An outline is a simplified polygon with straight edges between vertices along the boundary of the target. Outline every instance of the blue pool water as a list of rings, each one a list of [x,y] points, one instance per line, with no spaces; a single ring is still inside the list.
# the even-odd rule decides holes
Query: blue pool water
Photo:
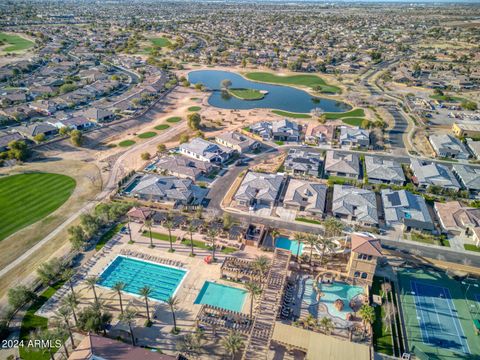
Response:
[[[136,187],[140,180],[140,178],[133,180],[132,182],[129,186],[124,189],[124,193],[128,194]]]
[[[326,112],[342,112],[351,110],[351,106],[345,103],[325,98],[315,97],[304,91],[291,87],[250,81],[238,74],[232,72],[213,70],[197,70],[189,73],[188,76],[189,81],[194,84],[199,83],[205,85],[208,89],[213,90],[208,100],[209,104],[218,108],[231,109],[247,109],[262,108],[283,110],[292,112],[307,113],[316,108],[320,108]],[[252,101],[239,99],[235,97],[227,96],[221,90],[221,82],[226,79],[230,79],[233,88],[246,88],[269,91],[263,99]]]
[[[279,248],[289,250],[291,251],[292,255],[297,255],[298,250],[299,251],[299,255],[301,255],[303,251],[304,244],[302,243],[299,244],[298,242],[294,240],[290,240],[289,238],[285,237],[278,237],[276,240],[276,247]]]
[[[360,294],[365,293],[362,287],[350,285],[345,283],[335,282],[332,284],[321,284],[320,287],[321,290],[324,295],[321,297],[320,302],[325,304],[327,307],[330,315],[344,319],[346,318],[347,313],[354,312],[349,305],[350,301],[351,300]],[[338,311],[334,304],[337,299],[343,300],[344,306],[342,311]]]
[[[156,165],[157,164],[153,163],[145,167],[144,171],[152,171],[156,170]]]
[[[246,296],[246,291],[241,289],[206,281],[199,293],[194,303],[197,304],[206,304],[223,308],[232,311],[241,312]]]
[[[166,301],[169,297],[174,295],[179,285],[185,276],[187,271],[181,269],[165,266],[122,256],[118,256],[103,272],[100,277],[98,284],[106,287],[111,288],[118,282],[124,282],[126,285],[124,291],[128,293],[139,295],[140,289],[145,286],[149,286],[153,290],[150,298],[161,301]]]

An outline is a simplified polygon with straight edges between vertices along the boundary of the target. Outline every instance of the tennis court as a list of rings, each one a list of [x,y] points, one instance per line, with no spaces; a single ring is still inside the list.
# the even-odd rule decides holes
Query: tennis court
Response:
[[[471,308],[473,302],[479,301],[478,293],[474,295],[471,287],[468,295],[462,282],[456,280],[444,272],[428,269],[411,268],[397,270],[400,289],[400,299],[409,349],[416,354],[419,359],[449,360],[454,359],[480,359],[480,341],[474,330],[474,319],[477,315]]]

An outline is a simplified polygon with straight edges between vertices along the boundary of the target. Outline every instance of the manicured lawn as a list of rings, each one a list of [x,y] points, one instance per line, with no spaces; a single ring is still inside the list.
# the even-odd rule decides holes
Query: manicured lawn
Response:
[[[0,207],[1,211],[0,220],[0,241],[8,236],[21,229],[42,219],[57,209],[70,197],[74,190],[77,182],[72,178],[64,175],[49,173],[30,173],[28,174],[19,174],[0,178]]]
[[[360,118],[342,118],[342,122],[349,125],[354,126],[361,127],[361,125],[364,119]]]
[[[252,72],[245,75],[248,79],[255,81],[278,84],[289,85],[305,86],[314,89],[319,87],[321,92],[334,93],[339,93],[341,88],[331,85],[327,84],[323,79],[315,75],[306,75],[306,74],[286,76],[281,76],[270,73],[264,72]]]
[[[301,222],[309,223],[313,224],[317,224],[320,225],[321,223],[320,221],[312,219],[301,217],[296,217],[295,220]]]
[[[139,138],[144,139],[155,137],[157,134],[156,132],[150,131],[149,132],[145,132],[138,135]]]
[[[389,324],[385,320],[386,311],[384,305],[380,306],[375,306],[375,321],[373,324],[374,335],[373,339],[373,343],[375,351],[385,354],[389,355],[393,355],[393,342],[392,335]],[[379,295],[383,298],[381,288],[381,278],[377,277],[374,277],[374,281],[372,287],[372,294]]]
[[[414,241],[430,244],[435,244],[435,242],[433,238],[433,236],[416,232],[411,232],[411,240]]]
[[[293,118],[302,119],[307,119],[311,118],[311,115],[307,114],[299,113],[295,113],[279,110],[272,110],[273,113],[277,115],[282,116]]]
[[[191,111],[192,112],[201,110],[201,107],[199,106],[191,106],[193,107],[189,107],[188,110],[189,111]]]
[[[6,46],[2,51],[6,53],[24,50],[34,46],[33,42],[22,37],[18,35],[7,34],[2,32],[0,32],[0,41],[7,43],[10,46]]]
[[[205,243],[206,242],[195,240],[193,240],[193,244],[194,248],[198,248],[207,250],[211,250],[212,248]],[[230,247],[224,247],[220,252],[225,254],[229,254],[234,252],[238,250],[237,249]],[[190,247],[191,246],[190,239],[184,239],[183,241],[182,239],[182,244]],[[217,244],[217,248],[218,250],[218,246]]]
[[[466,250],[478,252],[480,252],[480,247],[475,246],[477,245],[471,244],[464,244],[465,251]]]
[[[183,119],[180,117],[171,117],[167,119],[166,122],[171,123],[176,123],[181,121]]]
[[[117,234],[120,230],[125,224],[126,223],[120,223],[113,225],[106,233],[102,235],[95,247],[96,251],[97,251],[101,250],[106,243],[111,239],[112,239],[115,234]]]
[[[118,145],[121,147],[128,147],[135,144],[135,141],[133,140],[123,140],[125,141],[121,141]]]
[[[430,98],[435,100],[447,102],[459,102],[466,101],[466,99],[462,97],[447,95],[431,95]]]
[[[275,141],[275,145],[276,144],[280,146],[284,145],[284,141],[282,141],[278,140],[280,141]]]
[[[168,234],[160,233],[159,233],[152,231],[152,238],[158,240],[170,242],[169,238]],[[144,230],[142,233],[142,236],[149,238],[150,237],[149,232],[148,230]],[[173,235],[170,237],[172,238],[172,242],[174,242],[176,241],[176,237],[177,236]]]
[[[245,100],[259,100],[264,98],[264,94],[263,94],[258,90],[254,89],[240,88],[230,88],[232,89],[228,89],[228,93],[235,97]]]
[[[46,289],[32,304],[25,314],[25,315],[22,321],[19,338],[20,340],[29,341],[32,332],[39,329],[46,329],[48,325],[48,320],[47,318],[35,315],[35,314],[55,293],[63,284],[64,282],[62,281]],[[31,350],[27,347],[19,347],[20,355],[23,360],[47,360],[50,358],[47,352],[35,351]]]
[[[164,37],[158,37],[156,38],[151,38],[149,39],[151,43],[152,43],[154,47],[165,47],[171,45],[171,44],[170,40]]]
[[[154,127],[157,130],[161,131],[169,128],[170,126],[167,124],[161,124]]]
[[[365,113],[363,109],[355,109],[350,111],[341,113],[325,113],[325,117],[329,120],[333,120],[343,118],[360,117],[364,117]]]

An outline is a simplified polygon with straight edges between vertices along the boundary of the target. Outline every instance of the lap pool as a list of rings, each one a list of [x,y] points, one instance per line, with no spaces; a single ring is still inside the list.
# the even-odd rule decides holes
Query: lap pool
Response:
[[[197,304],[206,304],[241,313],[246,296],[246,291],[241,289],[206,281],[199,293],[194,303]]]
[[[148,286],[152,289],[152,293],[149,297],[155,300],[164,301],[175,294],[179,286],[186,274],[186,270],[162,265],[146,261],[123,256],[117,256],[102,273],[97,285],[112,288],[116,283],[121,282],[125,283],[124,291],[135,295],[139,295],[141,287]]]

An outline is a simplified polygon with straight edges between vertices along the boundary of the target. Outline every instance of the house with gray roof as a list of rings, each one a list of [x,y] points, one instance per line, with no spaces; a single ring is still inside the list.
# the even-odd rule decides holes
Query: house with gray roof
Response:
[[[307,213],[314,216],[323,216],[325,209],[327,186],[323,184],[316,183],[295,179],[290,179],[283,201],[283,207],[287,209],[293,209],[298,211]]]
[[[365,189],[361,189],[351,186],[334,184],[332,207],[332,212],[334,216],[351,221],[358,222],[365,225],[374,226],[378,226],[378,218],[376,196],[374,192]]]
[[[231,132],[226,132],[219,135],[215,137],[215,141],[219,144],[226,147],[230,148],[236,151],[241,154],[242,153],[254,150],[260,146],[260,143],[238,132],[234,131],[229,131]]]
[[[22,140],[25,138],[20,134],[15,132],[11,133],[0,131],[0,152],[8,150],[8,144],[13,141],[17,141]]]
[[[262,139],[268,141],[268,140],[281,141],[297,142],[300,140],[301,130],[301,126],[295,122],[286,119],[282,120],[269,122],[264,121],[253,124],[249,127],[250,132],[254,133],[262,137]]]
[[[434,230],[433,222],[431,217],[425,200],[422,196],[413,194],[409,191],[403,190],[398,191],[389,189],[383,189],[381,192],[384,212],[385,222],[388,227],[396,226],[401,224],[408,229],[412,228],[420,230]]]
[[[179,147],[179,152],[184,155],[195,159],[207,162],[216,163],[220,164],[228,160],[235,150],[221,145],[219,145],[197,137],[186,143],[181,144]]]
[[[254,208],[257,206],[262,205],[271,207],[277,199],[284,180],[284,176],[277,174],[270,174],[254,172],[248,172],[245,176],[241,184],[234,197],[234,199],[239,207]]]
[[[138,179],[138,183],[130,190],[129,195],[142,200],[168,203],[172,203],[174,206],[183,205],[192,205],[200,203],[200,202],[206,194],[206,190],[194,185],[192,180],[188,179],[182,179],[172,176],[166,176],[154,174],[145,174]]]
[[[310,152],[300,149],[291,149],[288,153],[288,155],[284,163],[285,172],[295,175],[306,176],[318,177],[323,163],[319,153]]]
[[[361,129],[358,127],[354,127],[340,126],[340,133],[339,142],[341,146],[346,147],[358,147],[367,148],[370,144],[370,132],[367,130]]]
[[[115,117],[114,113],[108,110],[94,107],[89,108],[83,112],[83,116],[92,121],[99,122],[101,122],[111,120]]]
[[[438,157],[446,158],[463,159],[469,159],[470,155],[462,142],[453,136],[448,134],[442,134],[438,135],[430,135],[429,140],[432,146]]]
[[[410,166],[414,174],[412,181],[419,187],[424,189],[431,185],[438,186],[449,189],[459,190],[461,186],[450,169],[445,165],[434,162],[412,158]]]
[[[453,167],[453,172],[464,188],[468,190],[474,194],[480,193],[480,169],[472,167],[459,164],[455,164]]]
[[[211,163],[198,160],[190,158],[183,156],[167,156],[161,158],[155,163],[155,167],[158,172],[163,173],[181,178],[188,178],[193,180],[197,180],[202,176],[206,176],[212,171],[214,167]]]
[[[395,161],[385,159],[384,157],[374,156],[365,156],[365,164],[366,174],[368,177],[368,182],[373,183],[382,183],[393,184],[403,186],[406,180],[401,164]]]
[[[326,154],[324,171],[326,176],[335,176],[351,178],[358,179],[360,175],[360,160],[358,154],[354,153],[344,153],[332,150],[328,150]]]
[[[27,137],[32,139],[36,136],[42,134],[46,137],[51,136],[58,133],[58,129],[54,126],[47,123],[37,122],[29,125],[16,127],[15,130],[21,134]]]

